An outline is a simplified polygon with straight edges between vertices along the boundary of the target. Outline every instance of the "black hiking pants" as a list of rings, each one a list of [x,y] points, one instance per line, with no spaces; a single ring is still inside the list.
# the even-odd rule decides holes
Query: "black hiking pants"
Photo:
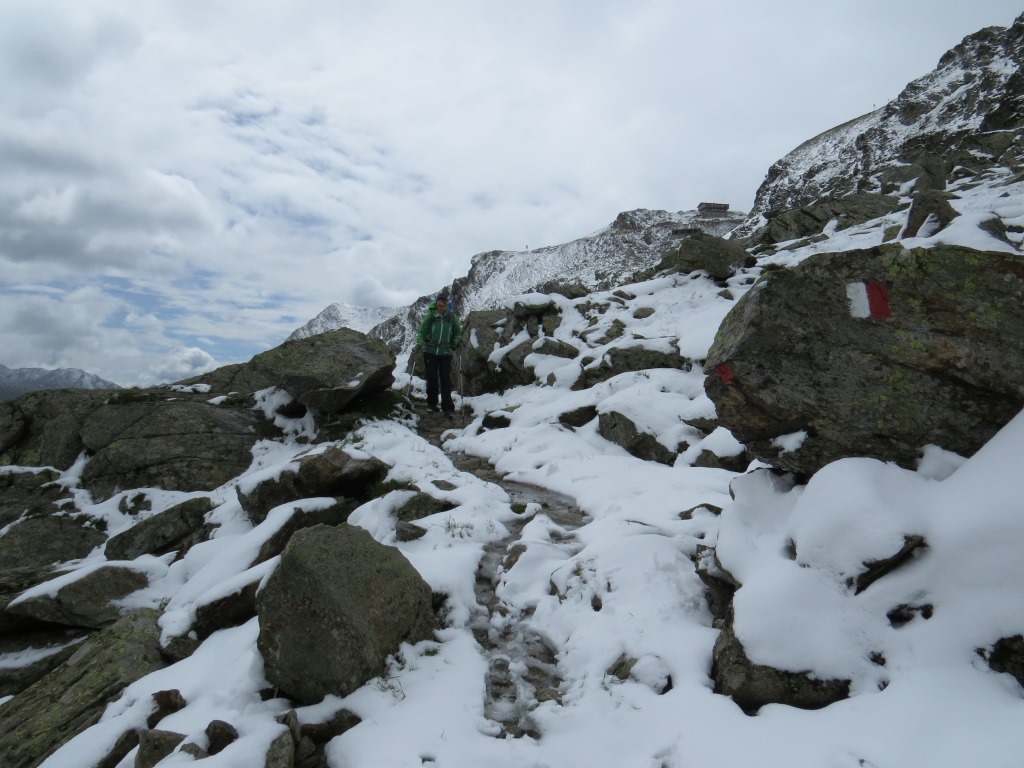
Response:
[[[437,407],[440,392],[440,402],[442,411],[449,414],[454,413],[454,404],[452,398],[452,355],[435,355],[424,352],[427,393],[427,401],[428,407]]]

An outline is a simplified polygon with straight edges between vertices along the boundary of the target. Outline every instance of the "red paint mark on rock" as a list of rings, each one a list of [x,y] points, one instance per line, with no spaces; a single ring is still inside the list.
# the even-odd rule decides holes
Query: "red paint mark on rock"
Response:
[[[734,383],[735,379],[735,376],[730,366],[726,363],[723,363],[716,366],[714,370],[720,375],[724,383],[728,385]]]
[[[883,319],[891,316],[889,291],[883,283],[874,281],[869,281],[866,286],[871,318]]]

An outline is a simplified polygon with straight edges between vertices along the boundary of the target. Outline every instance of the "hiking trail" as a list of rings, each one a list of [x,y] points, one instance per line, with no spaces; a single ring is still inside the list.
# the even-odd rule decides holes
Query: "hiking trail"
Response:
[[[534,516],[525,515],[508,525],[509,535],[486,545],[477,569],[475,584],[477,609],[469,625],[488,663],[484,707],[485,716],[494,724],[492,735],[498,738],[541,737],[540,732],[530,713],[541,702],[552,701],[561,704],[562,679],[559,673],[555,649],[529,625],[529,615],[504,603],[498,595],[498,588],[505,573],[511,569],[526,548],[519,542],[523,528]],[[514,509],[536,504],[555,525],[554,545],[565,548],[568,557],[580,549],[573,532],[585,523],[585,517],[569,498],[542,488],[505,480],[485,459],[460,454],[446,453],[457,468],[503,488],[509,496]],[[459,411],[450,420],[440,413],[428,412],[419,402],[416,410],[418,434],[437,447],[442,447],[445,432],[464,428]]]

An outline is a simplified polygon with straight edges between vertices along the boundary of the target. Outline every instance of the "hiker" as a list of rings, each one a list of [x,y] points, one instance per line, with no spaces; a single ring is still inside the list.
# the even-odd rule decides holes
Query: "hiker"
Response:
[[[447,292],[442,292],[428,307],[427,313],[420,326],[417,337],[417,345],[424,352],[428,411],[437,412],[439,392],[441,409],[448,418],[454,413],[454,404],[452,398],[452,360],[453,350],[461,344],[462,327],[450,304]]]

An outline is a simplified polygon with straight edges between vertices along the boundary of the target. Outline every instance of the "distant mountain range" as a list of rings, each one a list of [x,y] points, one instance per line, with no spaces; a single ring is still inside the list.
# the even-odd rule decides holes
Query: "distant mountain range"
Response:
[[[51,370],[39,368],[20,368],[12,369],[0,364],[0,401],[13,399],[27,392],[58,389],[122,389],[119,385],[82,370],[64,368]]]

